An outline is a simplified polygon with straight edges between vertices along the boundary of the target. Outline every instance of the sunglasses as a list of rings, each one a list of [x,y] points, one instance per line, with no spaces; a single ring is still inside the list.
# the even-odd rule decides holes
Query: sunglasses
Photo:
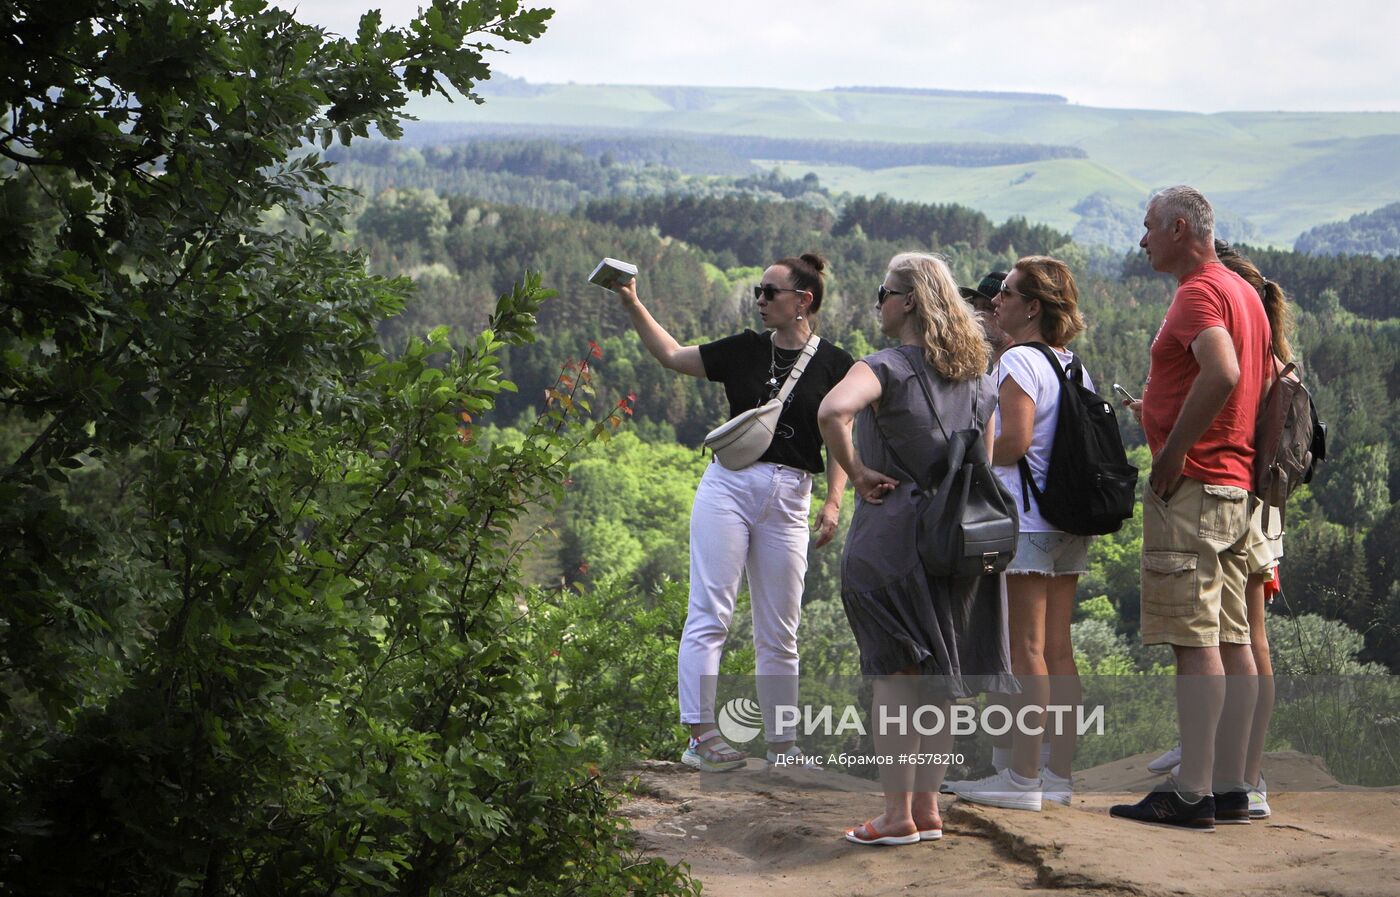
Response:
[[[755,300],[761,299],[766,302],[772,302],[778,293],[788,292],[799,293],[807,291],[781,287],[768,283],[764,283],[753,287],[753,293]]]
[[[1009,281],[1004,280],[1000,283],[998,294],[1018,295],[1009,285]]]
[[[890,290],[882,284],[878,287],[877,296],[877,308],[881,307],[888,296],[893,295],[905,295],[908,291],[900,291]]]

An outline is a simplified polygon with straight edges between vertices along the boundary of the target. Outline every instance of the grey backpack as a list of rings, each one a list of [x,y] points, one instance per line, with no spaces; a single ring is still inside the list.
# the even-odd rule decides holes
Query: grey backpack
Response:
[[[1291,494],[1302,484],[1310,481],[1319,463],[1326,458],[1326,424],[1319,420],[1310,394],[1302,382],[1295,363],[1288,363],[1279,373],[1267,393],[1258,418],[1256,429],[1253,492],[1267,507],[1282,508]]]

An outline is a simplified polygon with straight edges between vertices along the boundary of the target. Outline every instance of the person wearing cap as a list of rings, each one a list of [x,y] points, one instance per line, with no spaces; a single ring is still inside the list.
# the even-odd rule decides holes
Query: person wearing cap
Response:
[[[1058,429],[1062,382],[1069,370],[1077,369],[1087,390],[1094,390],[1093,380],[1068,345],[1085,330],[1076,281],[1065,262],[1044,255],[1019,258],[999,287],[995,305],[996,325],[1008,344],[993,372],[999,389],[997,432],[992,454],[994,471],[1011,494],[1020,496],[1020,532],[1014,558],[1005,573],[1012,668],[1021,686],[1019,696],[1007,702],[1018,723],[1007,742],[994,746],[992,776],[949,783],[946,789],[967,802],[1039,812],[1045,800],[1068,807],[1072,801],[1071,767],[1076,735],[1043,718],[1040,707],[1079,705],[1083,696],[1071,641],[1071,625],[1078,578],[1086,572],[1090,537],[1066,532],[1041,514],[1039,495],[1046,487]]]
[[[991,350],[990,355],[989,372],[995,372],[1002,355],[1010,345],[1010,341],[997,322],[994,300],[1000,292],[1002,284],[1007,276],[1007,272],[993,271],[986,274],[976,287],[959,286],[959,293],[973,308]],[[992,765],[998,773],[1008,767],[1011,761],[1011,736],[1009,732],[993,739]],[[992,692],[989,696],[989,704],[999,704],[1009,708],[1011,704],[1009,696]],[[944,782],[943,793],[951,793],[951,782]],[[1005,593],[1005,581],[1003,577],[1001,590]],[[1048,761],[1048,749],[1045,756]]]
[[[1001,289],[1001,285],[1007,276],[1007,272],[993,271],[984,276],[976,288],[968,287],[958,287],[962,297],[973,305],[992,351],[991,365],[995,366],[1001,355],[1010,343],[996,321],[994,301]]]

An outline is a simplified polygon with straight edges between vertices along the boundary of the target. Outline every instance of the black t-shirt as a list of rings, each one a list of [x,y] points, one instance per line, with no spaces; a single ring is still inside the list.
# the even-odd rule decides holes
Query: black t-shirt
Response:
[[[817,410],[828,391],[844,377],[854,361],[846,351],[823,339],[788,398],[772,442],[759,460],[796,467],[818,474],[824,470],[821,439],[817,424]],[[768,385],[773,350],[771,333],[758,334],[750,329],[698,347],[709,380],[723,383],[730,408],[731,417],[758,406],[776,396],[776,390]],[[785,370],[800,354],[801,350],[787,350],[777,347],[777,370]],[[786,379],[779,375],[779,386]]]

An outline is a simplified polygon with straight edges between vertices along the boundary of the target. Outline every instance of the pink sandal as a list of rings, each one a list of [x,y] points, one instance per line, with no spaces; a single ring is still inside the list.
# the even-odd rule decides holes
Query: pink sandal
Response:
[[[873,819],[855,828],[845,832],[845,838],[852,843],[869,846],[880,845],[887,845],[891,846],[915,844],[921,842],[923,833],[917,830],[909,834],[895,835],[881,834],[873,825]],[[941,838],[941,829],[936,836]]]

